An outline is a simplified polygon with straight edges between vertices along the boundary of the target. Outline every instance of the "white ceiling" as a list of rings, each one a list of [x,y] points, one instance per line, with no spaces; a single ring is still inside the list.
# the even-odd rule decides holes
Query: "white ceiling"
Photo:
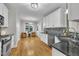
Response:
[[[8,3],[6,4],[8,8],[11,8],[15,10],[16,11],[18,11],[18,14],[21,20],[25,20],[26,22],[26,20],[31,21],[38,21],[42,19],[43,17],[51,12],[55,11],[54,10],[62,5],[62,3],[39,3],[39,7],[36,9],[31,8],[31,7],[30,3]]]

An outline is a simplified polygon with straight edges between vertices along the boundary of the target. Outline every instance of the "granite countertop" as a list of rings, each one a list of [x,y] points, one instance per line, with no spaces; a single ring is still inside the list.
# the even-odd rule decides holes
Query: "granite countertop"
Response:
[[[61,52],[68,56],[79,56],[79,46],[74,45],[74,47],[72,43],[71,45],[69,42],[58,42],[60,43],[56,43],[52,45],[52,46]]]
[[[5,35],[0,35],[0,41],[2,41],[1,37],[2,38],[3,38],[14,35],[12,32],[12,34],[10,33],[9,35],[9,33]]]
[[[73,42],[71,43],[75,44],[79,46],[79,37],[77,37],[74,39],[73,35],[72,37],[70,36],[56,36],[58,37],[60,41],[69,42]]]

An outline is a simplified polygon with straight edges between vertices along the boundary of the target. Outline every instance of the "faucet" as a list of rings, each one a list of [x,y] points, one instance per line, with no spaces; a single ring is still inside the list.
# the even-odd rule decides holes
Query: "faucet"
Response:
[[[71,27],[71,28],[68,29],[73,29],[74,31],[74,40],[77,36],[75,28]]]

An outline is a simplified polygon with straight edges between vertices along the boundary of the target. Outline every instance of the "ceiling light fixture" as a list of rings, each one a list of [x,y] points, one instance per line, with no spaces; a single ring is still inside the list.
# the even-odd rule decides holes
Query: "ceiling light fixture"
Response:
[[[31,3],[31,7],[35,9],[38,8],[38,3]]]

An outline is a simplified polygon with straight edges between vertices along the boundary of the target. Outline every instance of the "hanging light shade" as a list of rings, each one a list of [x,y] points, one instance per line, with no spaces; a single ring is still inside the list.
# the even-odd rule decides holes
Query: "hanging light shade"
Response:
[[[67,8],[65,14],[68,14],[68,10]]]
[[[66,10],[65,14],[68,14],[68,3],[66,3]]]
[[[36,9],[37,7],[38,9],[38,3],[31,3],[31,7]]]

